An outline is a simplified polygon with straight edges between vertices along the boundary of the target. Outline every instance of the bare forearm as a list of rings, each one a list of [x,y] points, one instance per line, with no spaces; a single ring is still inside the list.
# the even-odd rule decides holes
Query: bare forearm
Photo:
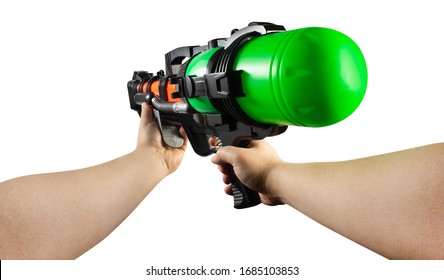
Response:
[[[337,163],[283,164],[273,172],[271,183],[281,186],[280,195],[283,201],[337,232],[389,258],[444,258],[444,244],[444,169],[444,144],[438,144],[389,154]]]
[[[92,247],[114,230],[135,208],[166,174],[165,166],[159,165],[159,160],[155,154],[143,153],[136,151],[125,156],[100,165],[84,169],[55,173],[28,176],[19,178],[2,183],[0,189],[2,202],[0,206],[0,258],[10,258],[68,259],[77,257]]]

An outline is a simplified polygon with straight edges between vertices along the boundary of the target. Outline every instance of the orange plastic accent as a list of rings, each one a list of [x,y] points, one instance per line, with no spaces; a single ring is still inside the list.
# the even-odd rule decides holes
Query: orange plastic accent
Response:
[[[147,90],[148,82],[144,82],[146,83],[143,83],[142,87],[142,91],[143,93],[147,93]]]
[[[170,102],[181,102],[181,98],[173,98],[172,95],[176,90],[176,85],[167,82],[165,86],[166,87],[167,97],[167,101]],[[149,91],[151,92],[158,97],[160,97],[159,80],[155,80],[154,82],[153,80],[149,86]],[[148,82],[145,82],[142,86],[142,93],[146,93],[148,89]]]

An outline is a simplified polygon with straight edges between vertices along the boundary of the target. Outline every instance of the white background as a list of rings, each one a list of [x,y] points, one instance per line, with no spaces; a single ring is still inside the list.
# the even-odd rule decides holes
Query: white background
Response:
[[[284,160],[295,162],[342,160],[373,155],[437,142],[444,141],[443,108],[444,47],[442,9],[439,1],[239,1],[69,1],[4,1],[0,2],[0,181],[28,174],[74,169],[101,163],[130,152],[135,146],[139,117],[129,108],[126,85],[134,70],[147,70],[154,72],[164,68],[164,53],[181,46],[204,44],[210,39],[229,36],[231,29],[245,27],[250,21],[267,21],[284,25],[288,30],[311,26],[322,26],[339,30],[355,40],[366,57],[369,74],[369,83],[363,103],[351,117],[341,123],[325,128],[290,127],[286,133],[269,140]],[[149,267],[200,267],[237,269],[241,266],[300,266],[300,279],[370,279],[392,277],[396,279],[443,279],[443,262],[413,262],[389,261],[327,229],[287,206],[271,207],[261,206],[239,211],[232,208],[232,198],[225,195],[218,171],[208,158],[198,157],[190,148],[177,172],[165,179],[117,229],[99,244],[75,261],[23,261],[2,263],[2,279],[151,279],[143,273]],[[244,279],[249,277],[230,276],[218,279]]]

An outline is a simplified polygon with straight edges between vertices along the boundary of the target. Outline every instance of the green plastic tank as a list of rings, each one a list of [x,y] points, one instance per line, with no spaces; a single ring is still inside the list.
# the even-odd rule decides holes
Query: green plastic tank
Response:
[[[364,96],[367,84],[367,70],[364,57],[359,47],[352,39],[337,31],[328,28],[310,27],[288,31],[267,34],[253,38],[243,45],[235,58],[232,70],[243,70],[242,77],[242,88],[245,96],[237,99],[240,106],[247,115],[258,122],[268,124],[291,125],[315,127],[327,126],[338,122],[346,118],[356,110]],[[187,67],[185,74],[201,76],[205,74],[208,61],[218,48],[214,48],[193,57]],[[196,110],[202,113],[219,113],[206,97],[188,99],[191,106]]]

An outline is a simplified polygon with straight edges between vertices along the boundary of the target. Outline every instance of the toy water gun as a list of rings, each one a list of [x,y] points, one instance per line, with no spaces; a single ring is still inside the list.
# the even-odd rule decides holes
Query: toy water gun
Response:
[[[142,103],[146,102],[153,106],[154,116],[161,132],[164,143],[172,147],[180,147],[184,141],[178,129],[183,126],[191,145],[197,154],[205,156],[215,153],[220,146],[232,145],[245,148],[250,141],[280,134],[286,130],[288,125],[315,127],[327,126],[338,122],[348,117],[360,104],[364,96],[367,84],[367,68],[362,52],[356,43],[344,34],[328,28],[310,27],[286,31],[283,26],[262,22],[252,22],[245,28],[232,30],[230,37],[211,40],[205,45],[179,47],[165,54],[166,69],[155,74],[144,71],[136,71],[128,85],[128,91],[131,108],[140,113]],[[235,208],[247,208],[261,203],[258,193],[246,187],[236,176],[231,167],[232,186]]]

